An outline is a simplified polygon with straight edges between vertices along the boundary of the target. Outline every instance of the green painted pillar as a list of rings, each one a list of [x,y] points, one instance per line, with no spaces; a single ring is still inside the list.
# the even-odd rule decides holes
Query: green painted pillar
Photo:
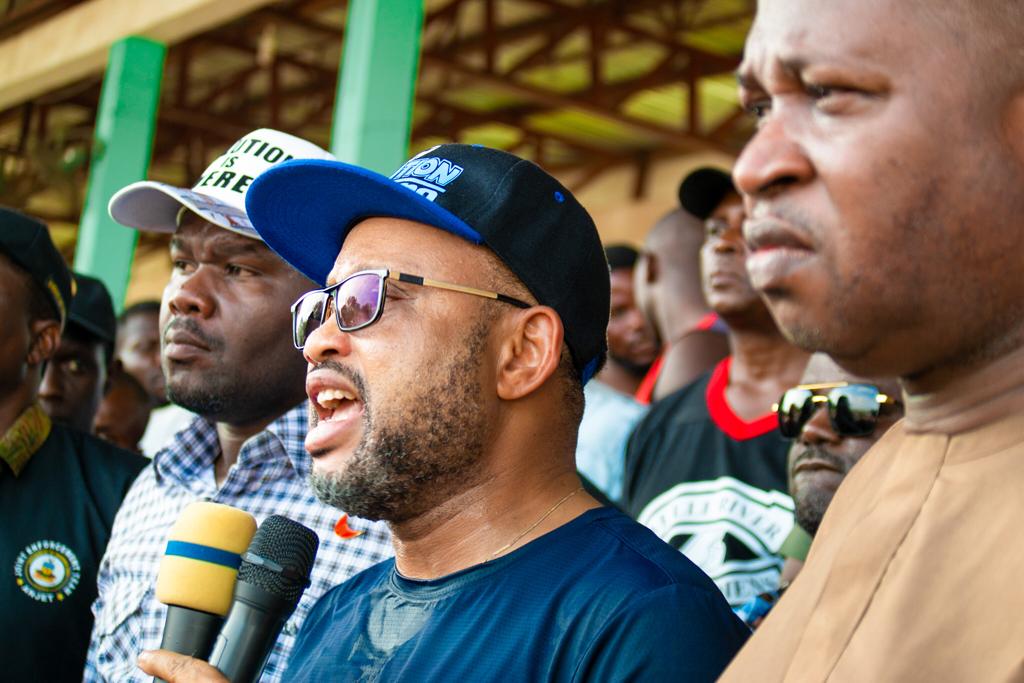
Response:
[[[418,69],[424,7],[424,0],[349,0],[343,52],[333,119],[331,150],[340,160],[366,167],[389,175],[407,159],[415,87]]]
[[[74,269],[101,279],[109,289],[117,310],[123,307],[137,235],[137,231],[119,225],[108,216],[107,205],[112,195],[126,185],[145,178],[151,157],[166,48],[163,44],[139,37],[127,37],[112,44],[99,102],[88,185],[80,223],[74,265]]]

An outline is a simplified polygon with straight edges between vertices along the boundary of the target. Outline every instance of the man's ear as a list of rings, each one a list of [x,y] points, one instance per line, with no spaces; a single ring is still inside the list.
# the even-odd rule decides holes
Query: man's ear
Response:
[[[52,358],[60,343],[61,331],[60,324],[54,320],[36,320],[31,325],[32,342],[26,360],[29,365],[35,367]]]
[[[506,400],[515,400],[526,396],[537,390],[555,373],[560,361],[564,330],[559,316],[552,308],[544,306],[535,306],[521,312],[515,316],[501,342],[496,371],[496,387],[499,398]]]
[[[659,264],[657,255],[653,253],[649,252],[645,254],[646,262],[646,284],[654,284],[659,278]]]

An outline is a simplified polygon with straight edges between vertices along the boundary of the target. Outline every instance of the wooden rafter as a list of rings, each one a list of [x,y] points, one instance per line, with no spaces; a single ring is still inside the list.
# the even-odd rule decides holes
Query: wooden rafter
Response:
[[[29,2],[8,4],[5,11],[0,14],[0,40],[21,31],[35,23],[42,21],[83,0],[29,0]]]
[[[413,141],[429,138],[471,139],[477,129],[496,123],[519,132],[509,146],[553,169],[579,169],[575,190],[618,164],[636,168],[637,194],[642,194],[650,159],[701,150],[734,151],[748,129],[741,111],[724,112],[702,101],[704,79],[733,71],[740,57],[697,48],[687,37],[699,31],[736,25],[752,18],[755,0],[743,0],[734,11],[714,13],[709,0],[438,0],[426,17]],[[171,46],[153,158],[166,177],[195,176],[210,159],[206,155],[254,128],[268,125],[316,140],[325,136],[334,103],[338,52],[344,34],[338,0],[283,0],[249,15]],[[25,155],[36,141],[70,136],[79,145],[89,137],[99,96],[100,75],[96,75],[0,113],[0,130],[6,131],[4,155]],[[0,39],[11,26],[9,19],[26,22],[84,0],[28,0],[0,5]],[[626,106],[642,93],[674,85],[687,104],[680,110],[647,100],[662,119],[639,118]],[[584,113],[634,135],[611,142],[559,124],[560,113]],[[259,36],[271,29],[279,36],[271,61],[259,62]],[[577,88],[567,92],[545,84],[542,73],[570,73]],[[643,72],[624,76],[617,60],[640,55]],[[715,119],[702,119],[701,111],[714,111]]]
[[[616,111],[610,111],[588,100],[541,89],[537,87],[473,69],[455,61],[432,53],[423,55],[424,62],[472,77],[476,81],[494,88],[555,109],[578,110],[607,119],[626,129],[656,141],[680,152],[690,153],[703,150],[714,150],[718,147],[713,141],[701,138],[681,130],[673,130],[657,124],[631,117]]]

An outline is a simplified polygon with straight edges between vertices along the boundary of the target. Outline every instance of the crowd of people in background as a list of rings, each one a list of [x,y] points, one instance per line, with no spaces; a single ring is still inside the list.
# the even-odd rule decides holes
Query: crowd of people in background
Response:
[[[39,220],[0,207],[0,302],[8,329],[0,343],[0,502],[8,531],[0,537],[0,560],[16,578],[2,583],[0,654],[14,680],[179,681],[222,680],[201,660],[157,650],[166,612],[153,591],[169,529],[190,501],[218,501],[264,517],[281,513],[315,530],[322,541],[309,588],[270,654],[262,680],[923,680],[1022,680],[1019,589],[1024,367],[1021,201],[1024,71],[1002,61],[1024,25],[1024,11],[1005,3],[946,2],[919,14],[900,3],[762,1],[739,74],[742,99],[760,123],[734,169],[699,167],[681,178],[672,209],[651,226],[642,245],[601,244],[592,219],[566,188],[535,164],[482,146],[449,144],[422,151],[388,178],[342,163],[315,145],[275,130],[257,129],[227,149],[188,189],[139,181],[113,196],[109,213],[128,228],[171,233],[172,274],[161,300],[137,303],[118,315],[103,282],[68,269]],[[879,28],[880,10],[910,31],[908,57]],[[949,28],[964,26],[985,37],[964,45]],[[971,54],[959,65],[937,65],[964,48]],[[251,181],[220,184],[225,172]]]

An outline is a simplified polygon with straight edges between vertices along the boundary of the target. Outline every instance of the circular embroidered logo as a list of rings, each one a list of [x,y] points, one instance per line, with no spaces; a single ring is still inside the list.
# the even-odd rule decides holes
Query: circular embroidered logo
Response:
[[[41,603],[61,602],[72,593],[79,583],[81,572],[79,560],[70,548],[63,544],[48,540],[41,540],[31,544],[18,554],[14,567],[14,571],[16,582],[25,594]]]

